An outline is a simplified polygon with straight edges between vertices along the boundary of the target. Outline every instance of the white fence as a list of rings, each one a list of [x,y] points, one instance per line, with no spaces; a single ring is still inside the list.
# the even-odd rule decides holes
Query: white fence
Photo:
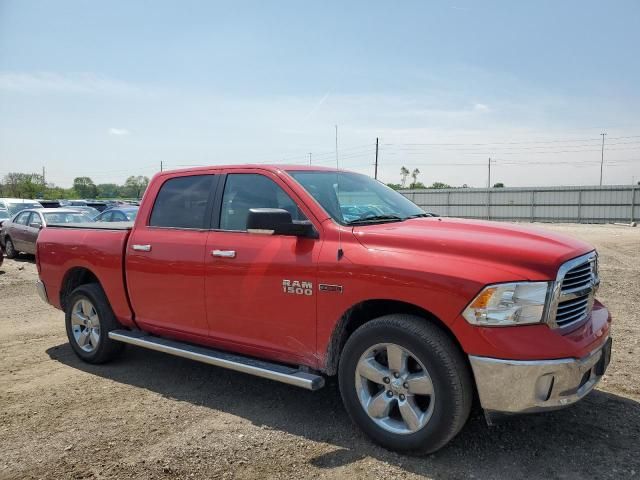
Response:
[[[511,221],[593,223],[631,222],[640,219],[640,187],[631,185],[623,186],[607,186],[500,188],[468,188],[404,190],[399,192],[427,211],[445,216]]]

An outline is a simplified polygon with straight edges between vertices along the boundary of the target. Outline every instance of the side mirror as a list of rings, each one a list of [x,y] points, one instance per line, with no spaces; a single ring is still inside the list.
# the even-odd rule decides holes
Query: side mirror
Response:
[[[317,238],[317,235],[310,221],[293,221],[291,215],[287,210],[274,208],[254,208],[249,210],[247,218],[247,231],[250,233],[272,235],[282,235]]]

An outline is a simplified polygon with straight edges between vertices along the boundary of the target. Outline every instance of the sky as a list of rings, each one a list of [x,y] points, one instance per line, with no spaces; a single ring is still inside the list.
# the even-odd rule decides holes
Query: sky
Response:
[[[68,188],[76,176],[89,176],[97,183],[121,183],[130,175],[151,175],[163,168],[234,163],[309,163],[334,166],[337,124],[339,167],[374,175],[375,143],[379,137],[379,179],[399,184],[401,167],[420,170],[418,180],[428,185],[437,181],[454,185],[487,186],[489,157],[492,181],[518,186],[599,184],[602,134],[605,133],[603,184],[627,184],[640,181],[640,7],[639,1],[469,1],[465,0],[379,1],[142,1],[0,0],[0,177],[11,171],[40,172],[45,167],[47,181]]]

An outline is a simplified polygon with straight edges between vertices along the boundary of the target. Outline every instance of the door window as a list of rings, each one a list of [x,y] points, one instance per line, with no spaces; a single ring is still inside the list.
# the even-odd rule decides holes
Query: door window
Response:
[[[38,228],[42,225],[42,221],[39,214],[35,212],[32,212],[29,220],[28,223],[29,226],[34,228]]]
[[[202,229],[207,228],[209,223],[207,214],[210,197],[214,189],[215,175],[197,175],[193,176],[178,177],[167,180],[162,186],[157,196],[149,222],[149,226],[160,227],[195,229]]]
[[[293,220],[308,220],[296,204],[282,188],[266,176],[258,174],[229,174],[226,181],[222,204],[220,223],[220,230],[245,231],[249,209],[254,208],[278,208],[288,210]]]
[[[15,223],[23,225],[25,225],[27,224],[28,216],[29,218],[31,212],[23,212],[17,216],[15,220]]]

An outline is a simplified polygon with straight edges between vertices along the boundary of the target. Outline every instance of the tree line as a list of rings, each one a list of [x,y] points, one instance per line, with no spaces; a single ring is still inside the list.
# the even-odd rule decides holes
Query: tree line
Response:
[[[400,172],[401,182],[397,184],[395,183],[387,183],[387,186],[395,190],[410,189],[437,189],[460,188],[468,188],[468,184],[464,184],[460,187],[456,187],[442,182],[434,182],[428,186],[418,180],[418,177],[421,173],[417,167],[412,172],[404,166],[401,166]],[[501,188],[505,187],[504,183],[498,182],[493,185],[493,188]],[[407,185],[407,180],[409,176],[413,181]]]
[[[140,199],[148,186],[149,178],[145,176],[129,176],[122,185],[111,183],[95,184],[90,177],[75,177],[72,188],[62,188],[51,183],[47,183],[41,174],[12,172],[5,175],[0,183],[0,197],[9,197],[31,199],[94,199],[99,198],[104,199],[119,198]]]

